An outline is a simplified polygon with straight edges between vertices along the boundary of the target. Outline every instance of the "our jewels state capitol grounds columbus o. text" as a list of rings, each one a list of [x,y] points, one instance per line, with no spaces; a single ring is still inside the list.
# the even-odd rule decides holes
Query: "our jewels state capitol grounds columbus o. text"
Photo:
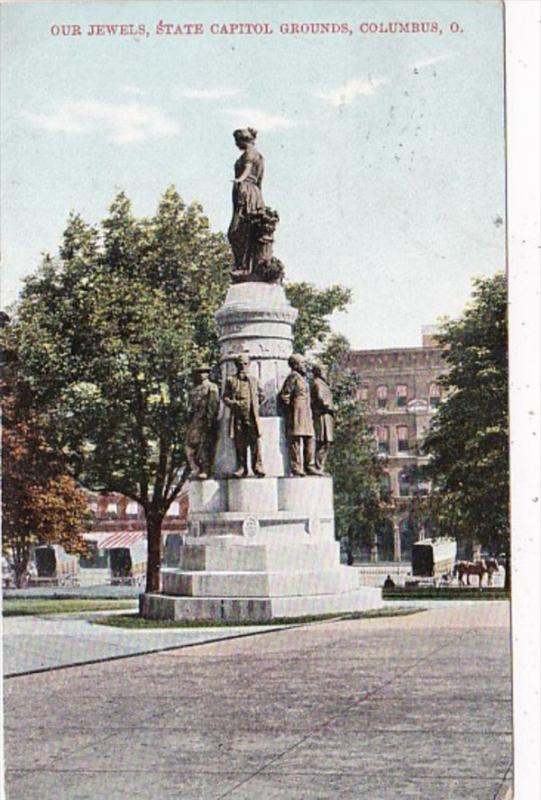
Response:
[[[152,28],[145,23],[93,23],[84,28],[77,24],[54,24],[50,26],[49,33],[56,37],[84,36],[89,37],[124,37],[147,38],[151,36],[178,37],[199,36],[209,34],[213,36],[267,36],[277,34],[282,35],[305,36],[371,34],[432,34],[441,35],[445,31],[438,21],[395,21],[375,22],[363,21],[358,23],[342,22],[285,22],[275,25],[268,22],[216,22],[208,25],[197,22],[175,22],[162,19]],[[462,32],[459,23],[453,21],[448,28],[449,32],[456,33]]]

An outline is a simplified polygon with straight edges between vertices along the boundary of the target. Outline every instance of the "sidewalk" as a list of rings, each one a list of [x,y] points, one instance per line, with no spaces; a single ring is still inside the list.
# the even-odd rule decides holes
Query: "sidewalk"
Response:
[[[511,695],[508,603],[496,601],[431,609],[415,616],[325,623],[81,667],[13,678],[4,681],[7,800],[108,800],[162,798],[182,800],[413,800],[489,800],[505,796],[511,773]]]
[[[7,617],[3,619],[3,672],[5,677],[112,659],[170,649],[177,647],[247,635],[255,632],[273,630],[273,626],[249,626],[231,627],[142,630],[124,629],[92,624],[91,620],[102,615],[112,615],[112,611],[34,616]],[[120,613],[131,613],[127,610]]]

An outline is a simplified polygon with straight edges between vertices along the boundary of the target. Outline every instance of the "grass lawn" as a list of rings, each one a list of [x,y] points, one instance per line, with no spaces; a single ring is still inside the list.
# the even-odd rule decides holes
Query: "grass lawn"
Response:
[[[155,620],[142,618],[136,613],[105,616],[93,620],[94,624],[105,625],[122,628],[135,629],[156,629],[233,627],[272,626],[295,625],[331,620],[358,620],[386,617],[402,616],[418,613],[425,609],[396,606],[396,608],[387,608],[377,609],[340,615],[336,614],[290,618],[280,618],[276,619],[250,622],[242,621],[235,622],[200,620],[187,621],[173,620]]]
[[[131,600],[67,599],[4,599],[2,607],[4,617],[17,616],[46,615],[64,613],[89,612],[95,611],[131,609],[137,604],[137,599]]]

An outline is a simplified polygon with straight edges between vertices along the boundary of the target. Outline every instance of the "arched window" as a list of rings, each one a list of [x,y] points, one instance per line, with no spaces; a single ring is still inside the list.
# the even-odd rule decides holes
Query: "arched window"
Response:
[[[377,408],[384,408],[387,406],[388,396],[388,388],[386,385],[382,385],[377,388]]]
[[[409,450],[409,432],[407,426],[397,426],[397,448],[399,452],[404,452]]]
[[[441,386],[437,383],[431,383],[429,387],[429,407],[433,409],[438,407],[441,402]]]
[[[126,506],[126,510],[125,511],[126,515],[134,516],[138,515],[139,507],[137,502],[133,501],[129,501]]]
[[[378,445],[378,451],[381,453],[389,454],[389,428],[386,426],[378,426],[376,429],[376,434]]]
[[[106,509],[106,514],[109,516],[117,516],[118,514],[118,506],[117,502],[113,501],[109,501],[107,504]]]
[[[396,403],[397,407],[403,408],[407,405],[408,389],[407,385],[401,384],[402,385],[397,385],[396,390]]]
[[[369,388],[366,384],[357,388],[357,399],[361,402],[368,402],[368,398]]]

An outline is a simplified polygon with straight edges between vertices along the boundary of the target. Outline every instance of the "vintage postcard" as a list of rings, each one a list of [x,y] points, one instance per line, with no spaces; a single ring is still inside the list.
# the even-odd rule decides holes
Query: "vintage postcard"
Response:
[[[9,800],[154,798],[300,800],[508,800],[535,797],[531,750],[538,732],[520,735],[512,721],[528,710],[528,678],[516,678],[525,587],[523,544],[532,516],[515,493],[510,512],[509,353],[512,392],[523,391],[511,414],[514,448],[525,442],[523,423],[535,424],[518,331],[531,343],[532,269],[508,270],[525,221],[508,202],[518,183],[507,169],[508,143],[520,145],[522,127],[505,117],[516,97],[516,65],[532,74],[523,19],[536,17],[519,2],[524,18],[496,0],[202,0],[2,3],[2,439],[3,731],[4,793]],[[534,466],[520,486],[532,505]],[[512,643],[515,650],[515,709],[513,705]],[[513,738],[524,746],[514,761]]]

